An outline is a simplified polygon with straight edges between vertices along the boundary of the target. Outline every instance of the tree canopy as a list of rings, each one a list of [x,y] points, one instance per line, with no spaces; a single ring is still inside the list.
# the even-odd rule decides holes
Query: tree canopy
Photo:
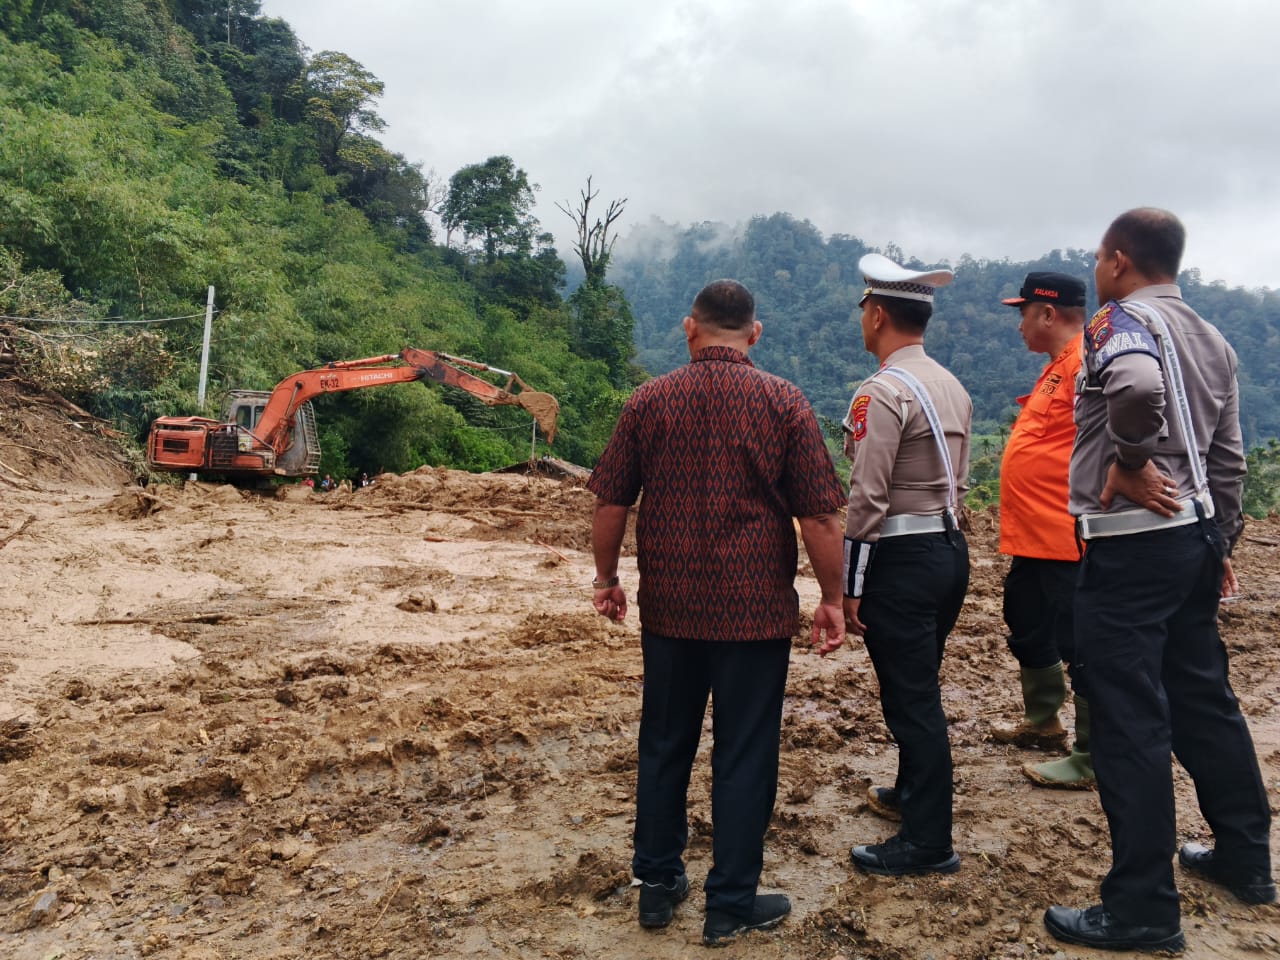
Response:
[[[679,324],[697,291],[707,282],[726,275],[741,280],[753,291],[765,333],[751,352],[756,365],[800,384],[834,438],[857,384],[876,369],[876,359],[864,351],[855,310],[864,285],[856,264],[874,246],[845,233],[825,237],[810,223],[782,213],[757,217],[738,229],[712,222],[680,227],[653,220],[620,241],[612,262],[613,280],[624,291],[634,313],[637,363],[654,376],[684,362],[687,355]],[[954,265],[955,281],[940,291],[926,334],[926,349],[960,379],[974,400],[974,480],[990,494],[997,489],[1000,445],[1019,409],[1014,399],[1030,389],[1047,358],[1028,352],[1017,331],[1018,312],[999,301],[1016,294],[1027,271],[1052,270],[1080,277],[1092,291],[1093,255],[1085,250],[1055,250],[1032,262],[990,261],[964,256]],[[1280,436],[1280,291],[1231,289],[1220,283],[1205,283],[1194,268],[1178,277],[1185,299],[1231,341],[1240,359],[1241,419],[1247,447],[1256,447]],[[929,266],[892,247],[883,252],[917,269]],[[1258,463],[1275,464],[1273,446]]]
[[[378,142],[380,80],[346,54],[328,50],[310,57],[285,22],[260,16],[256,1],[155,3],[151,0],[50,0],[0,4],[0,310],[20,333],[34,372],[67,391],[70,398],[140,440],[157,414],[217,413],[219,396],[232,388],[266,389],[293,371],[415,346],[480,359],[560,398],[562,414],[557,456],[592,463],[607,438],[622,397],[605,362],[577,354],[568,340],[573,311],[563,298],[564,266],[532,212],[532,184],[510,157],[497,157],[459,172],[456,204],[482,243],[474,250],[436,244],[427,219],[440,203],[441,183]],[[318,400],[326,472],[339,476],[433,464],[485,470],[529,456],[532,425],[523,410],[485,407],[460,390],[415,386],[359,391]],[[206,286],[217,288],[207,409],[197,410],[196,386]]]
[[[460,229],[467,240],[480,239],[486,262],[492,265],[500,255],[529,254],[536,232],[536,222],[531,214],[536,186],[530,184],[526,173],[507,156],[492,156],[482,163],[469,165],[456,172],[450,180],[449,193],[443,208],[442,219],[449,229]]]

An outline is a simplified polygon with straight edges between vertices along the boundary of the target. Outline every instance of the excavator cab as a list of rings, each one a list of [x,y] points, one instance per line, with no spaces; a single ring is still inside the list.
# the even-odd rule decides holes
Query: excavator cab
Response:
[[[259,402],[241,402],[230,408],[223,418],[228,422],[233,422],[242,429],[250,431],[257,426],[266,403],[265,397]]]
[[[211,466],[237,466],[230,458],[256,452],[265,456],[271,448],[264,448],[263,439],[257,430],[272,392],[238,390],[229,392],[223,411],[222,420],[228,427],[234,426],[235,451],[228,450],[220,457],[216,441],[212,453]],[[276,475],[303,476],[317,472],[320,463],[321,453],[314,406],[308,400],[298,407],[287,444],[275,457],[273,465],[263,461],[263,466],[273,466]],[[229,449],[231,443],[224,441]]]

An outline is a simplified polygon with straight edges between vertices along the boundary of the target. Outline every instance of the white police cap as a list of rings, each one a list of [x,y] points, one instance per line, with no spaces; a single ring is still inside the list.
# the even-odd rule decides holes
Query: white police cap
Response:
[[[949,284],[954,278],[953,272],[945,269],[918,271],[908,270],[881,254],[871,253],[863,256],[858,264],[867,286],[859,303],[860,307],[870,295],[876,295],[933,303],[935,289]]]

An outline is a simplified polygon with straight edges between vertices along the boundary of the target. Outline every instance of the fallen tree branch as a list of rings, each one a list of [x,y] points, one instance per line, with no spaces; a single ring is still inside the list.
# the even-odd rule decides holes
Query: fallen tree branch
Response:
[[[569,562],[569,558],[564,554],[547,544],[540,541],[535,541],[535,543],[559,557],[562,561]]]
[[[31,401],[57,407],[76,416],[93,421],[98,424],[106,424],[110,422],[87,411],[58,394],[49,392],[39,385],[21,378],[16,379],[34,393],[27,398]],[[39,391],[38,395],[35,391]]]
[[[381,911],[368,930],[371,930],[379,925],[395,897],[403,885],[403,877],[397,883],[391,893],[387,898],[385,903]]]
[[[36,519],[32,516],[27,516],[17,529],[0,539],[0,549],[9,542],[23,533]]]
[[[2,468],[13,475],[18,477],[24,480],[28,480],[29,478],[9,466],[2,461],[0,461],[0,468]]]
[[[237,620],[237,615],[228,613],[211,613],[173,618],[139,617],[111,618],[98,618],[87,620],[73,621],[71,625],[82,626],[121,625],[156,625],[178,623],[199,623],[212,625]]]

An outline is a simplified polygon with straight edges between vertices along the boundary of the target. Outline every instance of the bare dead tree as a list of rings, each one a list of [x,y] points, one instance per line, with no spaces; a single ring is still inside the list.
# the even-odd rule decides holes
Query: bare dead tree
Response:
[[[433,168],[422,174],[423,190],[422,194],[423,200],[422,213],[429,225],[437,225],[444,228],[446,235],[445,245],[449,247],[452,230],[444,221],[442,215],[448,195],[448,180],[440,176],[435,169]]]
[[[609,237],[610,228],[621,216],[627,202],[626,198],[611,200],[602,219],[597,217],[593,225],[590,218],[590,205],[598,195],[598,190],[592,190],[592,177],[588,176],[586,186],[580,193],[580,204],[572,210],[564,203],[557,202],[556,206],[575,222],[578,235],[574,247],[583,265],[587,283],[604,283],[607,266],[616,237]]]

